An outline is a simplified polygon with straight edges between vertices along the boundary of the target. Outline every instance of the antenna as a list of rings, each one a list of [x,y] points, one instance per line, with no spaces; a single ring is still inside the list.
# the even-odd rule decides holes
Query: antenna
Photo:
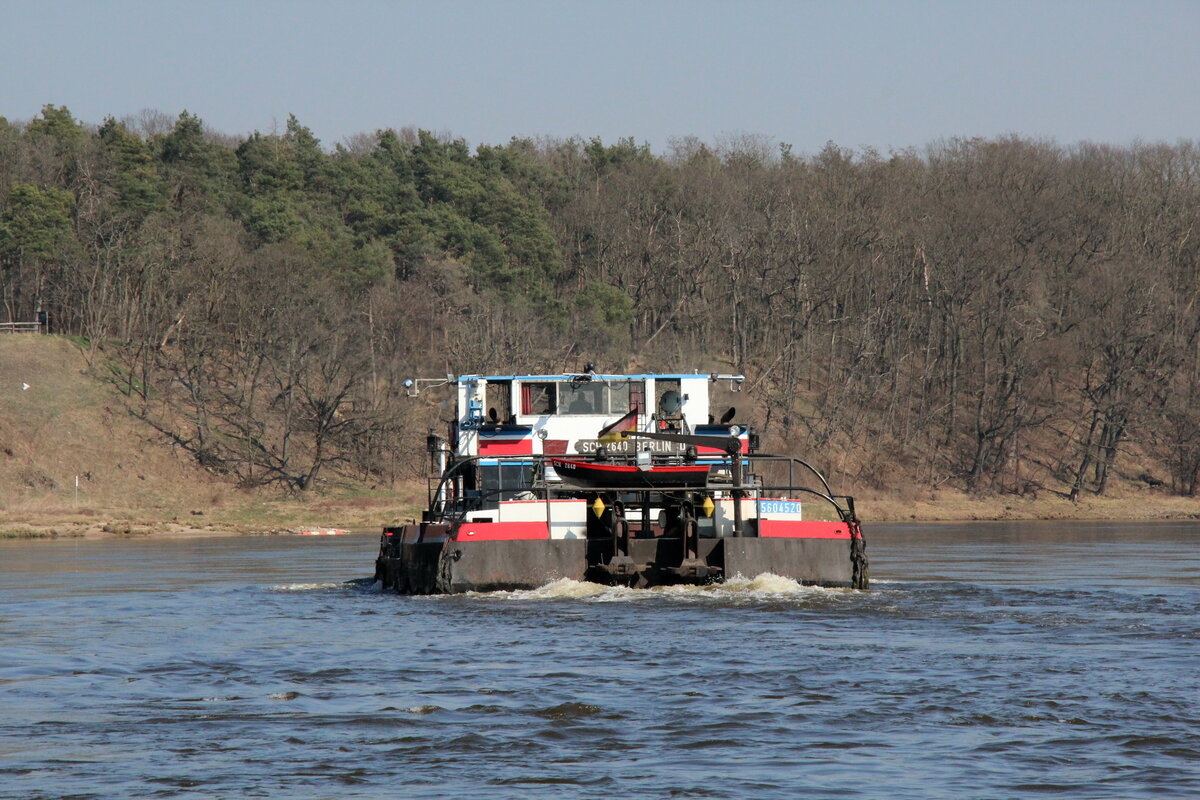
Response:
[[[452,374],[448,374],[443,378],[407,378],[402,383],[405,390],[405,394],[410,397],[417,397],[420,393],[422,384],[426,384],[425,388],[432,388],[452,383],[455,379]]]

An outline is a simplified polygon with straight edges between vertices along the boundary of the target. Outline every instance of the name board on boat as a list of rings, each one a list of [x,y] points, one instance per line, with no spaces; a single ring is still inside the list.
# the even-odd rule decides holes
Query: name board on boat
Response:
[[[575,444],[575,450],[582,454],[594,454],[600,446],[605,446],[610,454],[634,454],[640,451],[665,455],[686,453],[687,445],[682,443],[665,441],[628,438],[609,443],[594,439],[578,439]]]

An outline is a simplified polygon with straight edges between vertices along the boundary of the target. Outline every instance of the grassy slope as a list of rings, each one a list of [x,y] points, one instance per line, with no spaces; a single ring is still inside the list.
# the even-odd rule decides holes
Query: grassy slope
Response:
[[[99,362],[90,370],[81,350],[67,338],[0,334],[0,538],[27,535],[96,535],[214,531],[265,531],[311,527],[370,528],[415,515],[424,489],[412,484],[387,493],[342,489],[289,498],[238,490],[221,478],[199,469],[189,457],[130,414],[124,396],[103,377],[108,371]],[[859,514],[865,521],[1041,518],[1148,519],[1200,517],[1200,501],[1174,497],[1136,482],[1115,480],[1107,498],[1086,498],[1076,506],[1049,492],[1032,499],[1008,496],[974,497],[953,491],[930,492],[913,489],[882,492],[859,492]],[[74,481],[80,475],[77,503]]]
[[[109,374],[99,355],[94,369],[90,369],[80,348],[65,338],[28,335],[0,335],[0,537],[52,533],[74,535],[210,530],[274,530],[305,527],[377,527],[383,523],[416,513],[412,493],[370,495],[362,492],[328,492],[294,499],[238,490],[220,478],[197,467],[192,459],[130,413],[124,396],[102,376]],[[78,501],[75,492],[75,476],[79,476]]]

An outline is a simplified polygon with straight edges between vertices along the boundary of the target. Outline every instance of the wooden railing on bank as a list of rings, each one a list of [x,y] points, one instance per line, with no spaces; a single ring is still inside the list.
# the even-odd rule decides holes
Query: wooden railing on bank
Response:
[[[0,334],[5,333],[32,333],[36,334],[41,332],[41,325],[37,322],[7,322],[5,323],[0,323]]]

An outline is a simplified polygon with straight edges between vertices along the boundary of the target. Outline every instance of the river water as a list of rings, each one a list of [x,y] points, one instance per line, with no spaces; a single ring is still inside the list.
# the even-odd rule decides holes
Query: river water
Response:
[[[432,598],[402,598],[348,582],[371,572],[375,536],[20,542],[0,543],[0,798],[214,797],[761,798],[1200,797],[1200,526],[1193,524],[977,524],[867,527],[873,591],[807,589],[770,576],[708,589],[630,591],[565,582],[531,592]]]

